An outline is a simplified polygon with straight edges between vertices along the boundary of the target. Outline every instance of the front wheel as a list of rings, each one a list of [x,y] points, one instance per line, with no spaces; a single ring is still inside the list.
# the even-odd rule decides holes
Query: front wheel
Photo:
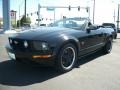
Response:
[[[76,47],[72,44],[67,44],[63,46],[59,52],[56,62],[56,67],[59,71],[64,72],[70,71],[73,67],[76,61],[77,57],[77,51]]]

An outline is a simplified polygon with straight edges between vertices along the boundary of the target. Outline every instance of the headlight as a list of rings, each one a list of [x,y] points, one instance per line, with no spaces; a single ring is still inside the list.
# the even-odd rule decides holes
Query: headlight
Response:
[[[28,46],[28,42],[26,41],[24,41],[24,47],[27,48]]]
[[[33,43],[33,47],[37,50],[49,50],[49,47],[47,43],[46,42],[34,41]]]
[[[44,42],[40,43],[42,44],[41,47],[42,45],[42,50],[48,50],[49,48],[48,49],[48,44]]]

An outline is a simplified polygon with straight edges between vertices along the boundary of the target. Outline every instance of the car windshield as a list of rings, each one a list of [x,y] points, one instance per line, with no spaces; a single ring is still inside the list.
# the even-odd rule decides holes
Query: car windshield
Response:
[[[82,28],[83,28],[84,25],[86,21],[86,18],[68,18],[64,19],[57,21],[54,23],[49,25],[49,26],[56,27],[63,27],[67,28],[78,29],[78,30]]]

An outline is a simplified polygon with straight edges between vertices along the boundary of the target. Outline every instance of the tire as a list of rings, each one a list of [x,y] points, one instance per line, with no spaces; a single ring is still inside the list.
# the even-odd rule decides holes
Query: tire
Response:
[[[117,33],[114,38],[115,39],[117,39]]]
[[[103,49],[104,53],[108,54],[109,53],[111,52],[112,48],[112,38],[110,38],[106,43]]]
[[[67,72],[71,70],[72,70],[72,69],[74,66],[77,59],[77,51],[76,47],[72,44],[67,44],[63,46],[60,50],[58,54],[58,56],[56,60],[56,69],[59,70],[59,71],[65,73],[63,72]]]

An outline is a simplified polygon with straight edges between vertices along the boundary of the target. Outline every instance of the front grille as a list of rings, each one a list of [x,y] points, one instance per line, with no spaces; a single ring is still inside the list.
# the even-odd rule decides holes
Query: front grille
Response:
[[[11,47],[15,50],[20,51],[27,51],[29,47],[30,50],[30,48],[29,41],[26,42],[28,42],[28,46],[27,49],[24,45],[24,41],[26,40],[16,39],[11,39],[12,41],[12,43],[10,43]],[[10,39],[9,40],[10,42]]]

